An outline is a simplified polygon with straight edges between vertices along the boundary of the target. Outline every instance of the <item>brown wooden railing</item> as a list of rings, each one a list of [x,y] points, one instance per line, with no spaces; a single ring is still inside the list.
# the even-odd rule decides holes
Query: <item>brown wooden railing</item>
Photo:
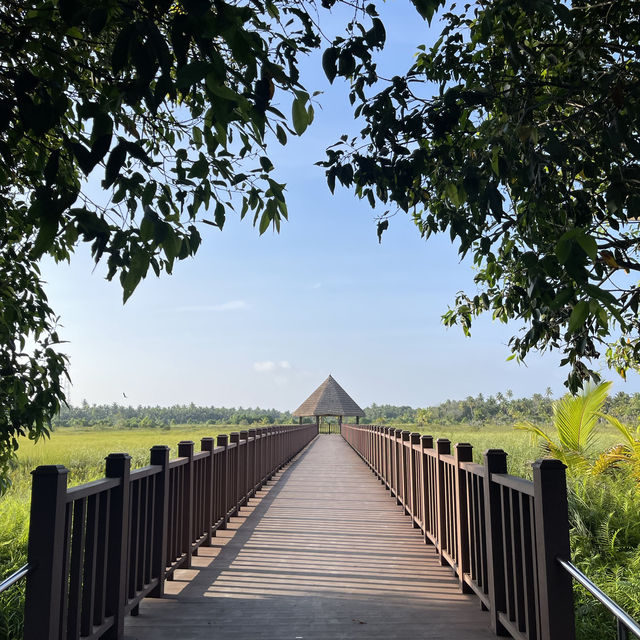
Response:
[[[371,468],[412,520],[414,527],[421,529],[426,541],[434,545],[442,564],[449,564],[457,576],[461,591],[475,593],[490,614],[490,625],[497,635],[510,635],[518,640],[571,640],[575,637],[572,586],[571,579],[557,560],[570,560],[568,508],[564,465],[556,460],[539,460],[533,464],[533,482],[507,474],[507,453],[492,449],[484,452],[484,464],[474,464],[471,444],[456,444],[452,454],[450,441],[445,439],[434,441],[432,437],[390,427],[346,424],[342,426],[342,436]]]
[[[306,446],[317,434],[316,424],[274,426],[218,436],[217,447],[213,438],[202,438],[200,452],[194,452],[194,442],[179,442],[178,458],[170,461],[168,446],[156,446],[151,449],[150,466],[130,470],[130,456],[124,452],[107,456],[105,479],[67,489],[67,469],[61,466],[40,466],[33,473],[30,531],[29,536],[25,615],[24,640],[99,639],[119,639],[123,637],[124,617],[128,614],[137,615],[139,602],[146,596],[162,597],[165,583],[177,568],[188,568],[199,547],[210,544],[216,529],[225,529],[229,519],[285,464]]]

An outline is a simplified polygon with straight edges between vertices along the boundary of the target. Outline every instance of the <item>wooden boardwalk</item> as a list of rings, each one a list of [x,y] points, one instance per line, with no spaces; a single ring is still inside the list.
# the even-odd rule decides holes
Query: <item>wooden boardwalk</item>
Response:
[[[389,639],[439,639],[470,640],[496,638],[489,630],[489,618],[475,597],[460,594],[456,580],[449,567],[442,567],[432,547],[424,544],[423,537],[340,435],[319,436],[301,455],[232,520],[227,531],[218,531],[211,547],[201,548],[191,570],[176,570],[176,580],[166,583],[166,598],[142,600],[139,616],[126,618],[126,639],[130,640],[268,639],[272,640]]]

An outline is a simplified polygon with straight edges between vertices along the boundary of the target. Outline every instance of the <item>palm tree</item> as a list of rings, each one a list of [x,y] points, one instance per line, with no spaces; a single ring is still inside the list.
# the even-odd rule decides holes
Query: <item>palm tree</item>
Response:
[[[567,395],[553,404],[553,426],[556,432],[553,437],[539,427],[527,421],[517,424],[514,428],[529,432],[534,439],[541,441],[542,448],[549,456],[560,460],[567,465],[569,473],[580,473],[592,467],[591,459],[597,439],[596,428],[601,417],[605,417],[602,413],[602,408],[608,396],[612,383],[605,382],[593,387],[586,387],[582,393],[576,396]]]

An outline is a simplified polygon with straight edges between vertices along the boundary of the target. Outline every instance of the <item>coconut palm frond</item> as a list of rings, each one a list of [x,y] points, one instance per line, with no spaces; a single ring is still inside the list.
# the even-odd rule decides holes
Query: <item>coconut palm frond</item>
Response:
[[[515,424],[514,429],[528,432],[531,436],[531,439],[533,443],[539,442],[541,448],[547,456],[556,458],[564,461],[563,449],[543,430],[539,427],[528,421],[525,421]]]
[[[598,422],[598,415],[601,411],[612,383],[604,382],[594,387],[586,388],[580,395],[573,397],[568,395],[554,404],[554,425],[557,429],[560,442],[563,448],[586,455],[593,446],[596,438],[595,428]]]
[[[597,457],[592,466],[591,471],[592,475],[598,475],[605,472],[613,467],[617,467],[619,463],[623,463],[628,462],[628,449],[626,445],[617,445],[604,452]]]
[[[629,446],[633,446],[636,441],[631,431],[628,427],[621,423],[621,421],[613,416],[605,414],[599,413],[598,416],[603,419],[607,421],[612,426],[623,436]]]

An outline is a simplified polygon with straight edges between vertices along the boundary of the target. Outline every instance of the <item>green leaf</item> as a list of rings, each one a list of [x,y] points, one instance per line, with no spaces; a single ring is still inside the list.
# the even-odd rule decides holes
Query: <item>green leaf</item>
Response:
[[[322,57],[322,67],[330,83],[332,84],[337,74],[337,67],[336,63],[339,55],[339,50],[335,47],[331,47],[326,49]]]
[[[268,228],[271,222],[271,218],[268,211],[265,210],[261,217],[259,227],[259,231],[260,235],[264,234],[264,233]]]
[[[292,107],[292,118],[295,131],[299,136],[303,134],[309,123],[307,110],[305,106],[306,100],[299,97],[296,97],[293,102]]]
[[[577,237],[577,241],[582,248],[591,260],[595,261],[597,258],[597,245],[596,241],[592,236],[580,233]]]
[[[276,136],[281,145],[286,145],[287,141],[287,136],[285,131],[282,126],[278,125],[277,124],[276,131]]]
[[[176,87],[183,90],[188,89],[194,84],[204,79],[211,70],[212,66],[211,63],[201,61],[197,61],[185,65],[179,68],[176,75]]]
[[[422,18],[426,20],[430,23],[436,9],[440,6],[441,2],[440,0],[412,0],[413,4]]]
[[[34,245],[32,253],[34,259],[37,259],[50,249],[55,239],[58,228],[58,218],[48,215],[40,219],[40,226]]]
[[[568,326],[568,330],[570,333],[574,333],[583,327],[589,312],[589,302],[581,299],[574,307],[570,316]]]
[[[214,215],[215,222],[222,231],[225,221],[225,210],[223,205],[219,201],[216,205]]]

